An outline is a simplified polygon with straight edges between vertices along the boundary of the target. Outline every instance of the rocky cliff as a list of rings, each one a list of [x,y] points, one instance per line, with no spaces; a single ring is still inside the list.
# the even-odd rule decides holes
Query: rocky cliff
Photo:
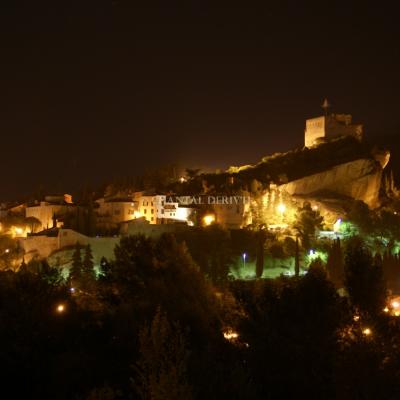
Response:
[[[372,158],[363,158],[357,160],[337,165],[322,172],[314,174],[280,185],[281,189],[291,195],[297,195],[310,197],[315,196],[322,192],[327,192],[338,195],[350,197],[357,200],[362,200],[371,207],[374,208],[379,206],[379,194],[383,168],[387,164]]]

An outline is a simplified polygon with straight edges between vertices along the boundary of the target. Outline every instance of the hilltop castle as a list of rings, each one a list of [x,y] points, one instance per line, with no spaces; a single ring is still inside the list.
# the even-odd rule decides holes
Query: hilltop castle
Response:
[[[340,136],[346,136],[348,135],[353,136],[360,140],[362,139],[363,131],[363,126],[359,124],[352,124],[352,116],[348,114],[332,114],[306,120],[305,137],[305,147],[311,147],[317,145],[327,139]]]

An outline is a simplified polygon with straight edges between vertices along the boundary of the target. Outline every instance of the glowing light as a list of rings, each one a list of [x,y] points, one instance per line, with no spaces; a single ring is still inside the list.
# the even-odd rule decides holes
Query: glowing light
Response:
[[[341,225],[342,223],[342,219],[340,218],[334,223],[333,228],[334,232],[339,232],[340,230]]]
[[[311,208],[315,211],[319,210],[318,209],[318,207],[319,206],[315,205]]]
[[[223,332],[223,335],[226,340],[232,341],[236,340],[239,336],[240,335],[236,332],[230,329],[228,330]]]
[[[309,256],[314,256],[315,254],[315,252],[312,248],[309,252]]]
[[[180,177],[179,181],[182,183],[186,182],[186,181],[185,177]]]
[[[19,235],[23,234],[23,229],[19,227],[15,227],[15,229],[14,229],[16,234]]]
[[[359,315],[354,315],[353,318],[354,321],[359,321],[360,317]]]
[[[75,293],[75,288],[73,287],[71,287],[70,290],[71,293]]]
[[[211,214],[208,214],[203,217],[203,222],[205,226],[208,226],[215,222],[215,216]]]
[[[281,214],[283,215],[284,214],[286,210],[286,206],[282,203],[280,203],[277,207],[277,211]]]
[[[134,211],[133,215],[135,219],[137,218],[141,218],[142,216],[141,212],[139,211]]]
[[[56,309],[57,312],[59,313],[63,313],[65,311],[65,307],[64,304],[59,304]]]
[[[382,310],[386,313],[390,312],[389,311],[389,309],[390,308],[386,307]]]
[[[400,317],[400,311],[395,311],[394,314],[394,316],[398,317],[399,315]]]
[[[370,328],[365,328],[362,332],[365,336],[369,336],[373,333],[372,332]]]
[[[242,254],[243,260],[246,260],[247,254],[245,253]]]
[[[7,248],[6,250],[5,248],[5,253],[9,253],[10,251],[11,250]]]
[[[394,309],[395,309],[399,308],[400,304],[398,301],[393,301],[391,304]]]

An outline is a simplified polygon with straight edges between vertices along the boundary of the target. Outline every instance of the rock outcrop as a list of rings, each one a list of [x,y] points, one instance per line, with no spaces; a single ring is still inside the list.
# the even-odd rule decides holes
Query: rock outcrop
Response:
[[[328,192],[342,196],[346,196],[358,200],[362,200],[372,208],[379,207],[379,194],[383,169],[382,166],[386,164],[371,158],[364,158],[353,161],[337,165],[325,171],[304,177],[287,183],[280,186],[280,189],[291,195],[310,196],[316,195],[320,192]]]

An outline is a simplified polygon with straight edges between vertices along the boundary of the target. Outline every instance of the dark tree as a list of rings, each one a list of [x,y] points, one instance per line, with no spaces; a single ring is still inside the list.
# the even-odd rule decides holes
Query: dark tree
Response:
[[[369,234],[373,232],[374,228],[374,221],[373,214],[370,210],[367,204],[366,205],[363,201],[357,200],[352,205],[350,210],[347,215],[348,219],[356,225],[363,234]]]
[[[302,245],[305,250],[309,249],[311,245],[311,237],[315,235],[317,229],[321,229],[322,227],[323,218],[320,214],[318,210],[313,210],[310,203],[305,202],[302,207],[298,208],[295,221],[294,228],[301,239]]]
[[[81,278],[83,270],[83,265],[81,255],[81,247],[79,243],[80,242],[77,242],[75,248],[72,258],[72,266],[70,270],[70,280],[78,282]]]
[[[350,298],[352,304],[361,311],[374,315],[380,313],[384,307],[386,298],[386,288],[384,280],[382,267],[374,263],[374,260],[370,252],[360,238],[355,237],[348,243],[345,256],[344,273],[344,284]]]
[[[296,236],[295,247],[295,276],[298,277],[300,272],[300,263],[299,246],[299,241],[298,236]]]
[[[94,279],[95,277],[93,258],[92,252],[90,244],[88,244],[85,248],[85,253],[82,265],[82,274],[84,275],[85,279]]]
[[[106,257],[103,256],[100,260],[100,278],[104,280],[108,280],[109,276],[110,276],[111,266],[110,262],[108,261]]]
[[[133,384],[138,393],[140,398],[144,400],[190,400],[192,397],[191,389],[187,380],[187,365],[189,354],[187,347],[186,340],[180,328],[179,324],[172,324],[168,321],[167,316],[158,309],[156,314],[153,319],[150,327],[144,326],[139,334],[139,347],[140,357],[136,365],[136,375],[133,380]]]
[[[256,264],[256,276],[257,278],[261,278],[263,274],[264,268],[264,247],[266,239],[265,231],[261,230],[260,229],[257,233],[257,243]]]
[[[326,268],[327,268],[328,276],[337,289],[343,287],[343,279],[344,273],[343,256],[341,247],[341,243],[339,238],[334,240],[334,241],[329,251]]]

